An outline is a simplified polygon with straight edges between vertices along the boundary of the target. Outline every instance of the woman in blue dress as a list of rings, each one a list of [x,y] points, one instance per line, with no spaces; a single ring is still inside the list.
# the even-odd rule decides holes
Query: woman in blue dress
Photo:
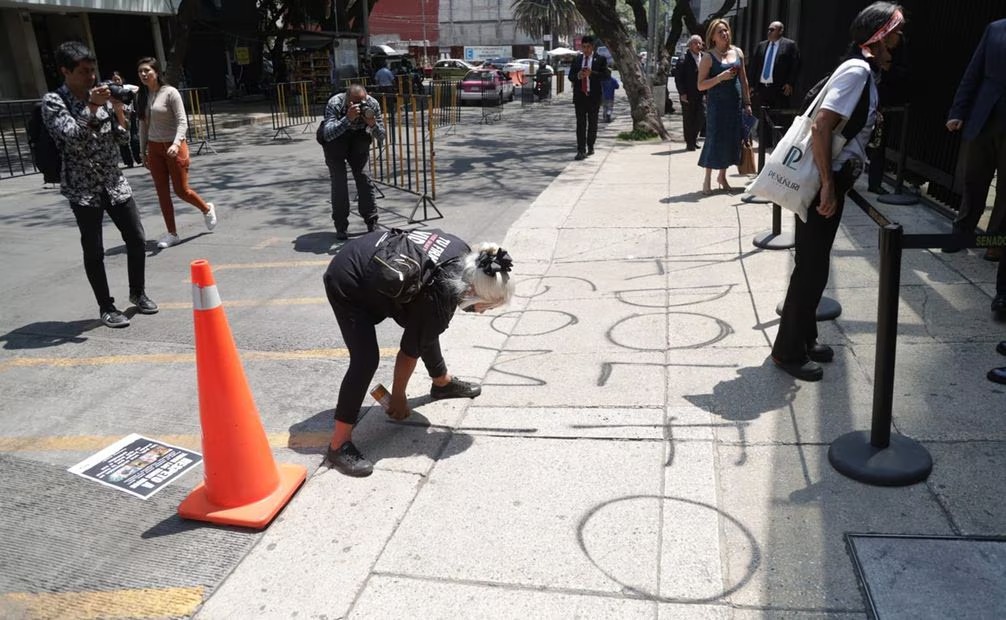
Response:
[[[732,189],[726,180],[726,168],[739,163],[742,138],[742,113],[751,114],[750,92],[744,67],[743,51],[731,44],[731,34],[728,22],[722,18],[712,21],[707,31],[707,47],[709,52],[702,57],[698,72],[698,89],[707,93],[706,128],[706,137],[698,164],[706,169],[702,194],[711,195],[711,174],[713,169],[718,170],[718,188],[728,191]]]

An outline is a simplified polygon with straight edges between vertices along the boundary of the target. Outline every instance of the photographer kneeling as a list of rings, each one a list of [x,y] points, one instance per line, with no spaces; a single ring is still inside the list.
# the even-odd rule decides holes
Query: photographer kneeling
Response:
[[[463,381],[449,374],[440,349],[439,337],[447,328],[456,308],[479,313],[509,303],[515,287],[509,275],[513,263],[509,255],[495,244],[482,243],[472,249],[462,239],[438,230],[408,232],[390,231],[369,233],[345,244],[331,262],[324,276],[326,292],[350,355],[349,367],[342,382],[335,411],[335,429],[326,455],[332,466],[345,475],[364,476],[372,474],[373,464],[364,457],[352,442],[352,432],[369,385],[379,365],[379,349],[375,326],[389,316],[404,329],[395,365],[390,405],[386,413],[399,421],[410,415],[406,389],[418,359],[422,358],[432,380],[431,399],[476,398],[481,392],[480,386]],[[415,258],[408,263],[423,266],[421,275],[415,272],[403,278],[409,293],[395,297],[382,286],[384,273],[394,276],[399,272],[386,268],[403,264],[397,258],[404,254]]]
[[[346,167],[348,161],[353,174],[358,194],[360,216],[365,220],[368,232],[375,231],[378,218],[373,188],[367,168],[371,143],[374,138],[381,142],[386,137],[379,104],[361,85],[353,84],[347,92],[334,95],[327,103],[324,118],[318,132],[318,137],[323,146],[331,181],[332,218],[336,229],[336,238],[341,241],[347,239],[348,219],[350,209]]]

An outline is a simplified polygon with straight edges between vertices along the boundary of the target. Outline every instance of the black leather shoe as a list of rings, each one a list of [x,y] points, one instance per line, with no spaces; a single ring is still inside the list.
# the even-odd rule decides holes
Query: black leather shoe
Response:
[[[999,354],[1004,355],[1006,355],[1006,341],[1001,341],[997,346],[996,350]]]
[[[953,238],[949,244],[941,249],[941,253],[955,253],[959,252],[963,249],[956,238]],[[964,231],[958,224],[954,223],[951,235],[961,235]]]
[[[885,195],[889,193],[882,187],[878,186],[874,187],[868,187],[868,191],[875,194],[880,195]]]
[[[829,363],[833,361],[834,357],[834,351],[830,346],[814,342],[816,343],[807,347],[807,354],[811,361],[821,363]]]
[[[823,370],[819,364],[811,360],[804,362],[791,362],[793,363],[781,362],[772,357],[773,363],[778,367],[792,376],[797,379],[810,382],[820,381],[823,377]]]
[[[590,156],[594,154],[594,148],[592,147],[588,147],[586,153],[587,156]]]
[[[586,154],[582,151],[578,151],[577,154],[574,159],[578,161],[584,160],[586,158]]]
[[[992,369],[988,372],[987,377],[990,381],[1001,384],[1006,384],[1006,367],[1000,367]]]
[[[333,468],[345,475],[355,477],[365,477],[371,475],[373,471],[373,464],[362,455],[352,442],[346,441],[339,449],[333,449],[330,445],[328,448],[326,458]]]
[[[376,216],[367,220],[366,219],[367,232],[373,232],[376,230],[378,219]]]
[[[991,304],[991,311],[997,313],[1002,312],[1006,312],[1006,294],[997,294],[993,300]]]
[[[156,314],[159,310],[157,306],[145,293],[141,292],[137,294],[131,294],[129,298],[131,303],[136,307],[138,312],[142,314]]]
[[[337,231],[335,236],[336,240],[343,241],[348,239],[348,235],[346,231]]]
[[[1002,255],[1002,248],[995,247],[997,248],[987,248],[983,256],[984,260],[992,262],[999,262]]]

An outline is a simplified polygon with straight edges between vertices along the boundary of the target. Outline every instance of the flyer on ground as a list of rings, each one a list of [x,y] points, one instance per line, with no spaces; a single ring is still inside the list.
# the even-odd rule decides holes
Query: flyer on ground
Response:
[[[202,456],[192,451],[132,433],[67,470],[72,473],[117,489],[146,500],[202,461]]]

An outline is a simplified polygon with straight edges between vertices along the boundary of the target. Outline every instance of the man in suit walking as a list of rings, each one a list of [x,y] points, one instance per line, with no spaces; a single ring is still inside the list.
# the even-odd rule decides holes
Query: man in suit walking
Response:
[[[688,50],[677,66],[674,78],[677,91],[682,104],[684,133],[685,142],[688,151],[695,151],[697,147],[697,137],[705,122],[704,93],[698,89],[698,67],[702,57],[703,41],[701,35],[691,35],[688,44]]]
[[[760,42],[757,47],[751,63],[748,66],[748,83],[752,85],[756,109],[766,107],[778,109],[789,107],[800,66],[800,56],[798,48],[794,40],[783,37],[784,25],[778,20],[769,25],[767,40]],[[770,147],[772,143],[771,132],[768,132]]]
[[[595,53],[595,38],[589,34],[581,38],[582,53],[571,63],[567,78],[572,82],[574,107],[576,116],[577,153],[575,160],[582,160],[593,154],[597,131],[597,124],[602,92],[602,83],[611,73],[605,58]]]
[[[951,131],[963,131],[961,153],[964,159],[964,187],[960,211],[954,223],[954,233],[973,234],[985,208],[988,193],[994,173],[998,175],[995,204],[989,221],[988,233],[1006,233],[1006,18],[988,25],[961,80],[945,126]],[[998,255],[999,265],[997,274],[996,295],[992,303],[992,312],[1006,312],[1006,262]],[[959,246],[955,245],[943,251],[959,251]]]

